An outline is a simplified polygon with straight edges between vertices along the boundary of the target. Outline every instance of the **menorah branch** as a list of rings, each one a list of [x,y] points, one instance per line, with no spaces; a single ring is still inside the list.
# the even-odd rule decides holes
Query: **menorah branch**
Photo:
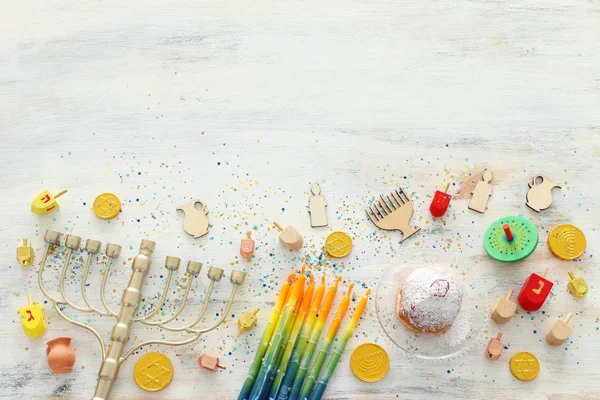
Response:
[[[142,317],[134,317],[133,320],[135,322],[145,322],[159,312],[162,307],[164,306],[169,288],[170,287],[173,275],[179,268],[181,260],[180,258],[172,256],[167,256],[165,263],[165,268],[169,271],[167,277],[164,289],[158,304],[154,306],[148,314]]]
[[[212,279],[206,294],[204,303],[201,312],[193,322],[183,326],[179,327],[170,327],[165,325],[170,322],[178,316],[185,306],[185,302],[182,303],[178,311],[171,317],[161,322],[159,326],[163,329],[171,331],[176,332],[184,331],[193,327],[200,322],[203,318],[206,312],[211,296],[215,283]]]
[[[150,326],[161,326],[171,321],[177,317],[181,313],[185,307],[191,288],[192,283],[195,275],[190,275],[187,281],[187,286],[184,292],[183,297],[177,309],[173,315],[163,320],[155,321],[147,321],[153,315],[148,315],[144,318],[136,319],[136,322],[140,322],[143,324]],[[156,310],[156,311],[164,305],[164,300],[160,305]],[[166,296],[166,292],[164,295]]]
[[[106,286],[110,272],[113,260],[115,258],[118,256],[118,252],[120,252],[120,246],[114,245],[118,247],[117,255],[113,255],[109,252],[109,248],[107,245],[106,253],[109,258],[107,262],[101,284],[100,290],[100,294],[101,302],[107,313],[111,316],[117,317],[117,314],[111,309],[106,300],[105,294]]]
[[[64,314],[60,308],[60,303],[52,302],[54,308],[60,317],[72,324],[79,327],[89,330],[98,340],[100,344],[103,358],[106,356],[106,346],[103,339],[100,335],[95,329],[90,326],[74,320]]]

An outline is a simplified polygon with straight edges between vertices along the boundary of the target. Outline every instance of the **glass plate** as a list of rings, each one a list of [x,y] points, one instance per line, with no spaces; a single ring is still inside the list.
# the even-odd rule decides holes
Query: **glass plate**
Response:
[[[381,278],[378,284],[376,296],[376,311],[379,322],[387,336],[398,346],[412,356],[424,359],[436,360],[449,358],[458,356],[473,343],[477,341],[489,318],[487,294],[473,272],[458,264],[444,263],[436,263],[432,264],[412,262],[406,264],[390,266]],[[406,278],[413,270],[419,267],[432,265],[444,266],[451,269],[462,286],[463,294],[463,301],[458,314],[452,326],[446,332],[439,334],[416,333],[406,328],[398,318],[396,312],[396,297]]]

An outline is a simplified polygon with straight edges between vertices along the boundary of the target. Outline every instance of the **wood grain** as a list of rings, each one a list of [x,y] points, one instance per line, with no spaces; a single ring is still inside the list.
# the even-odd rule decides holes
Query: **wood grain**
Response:
[[[511,287],[519,288],[530,273],[549,266],[554,291],[543,312],[523,313],[501,327],[506,350],[498,362],[485,359],[484,346],[500,329],[490,321],[481,344],[459,359],[431,364],[409,359],[387,339],[376,318],[373,297],[327,391],[326,399],[599,399],[597,372],[599,348],[597,243],[600,217],[596,172],[600,161],[600,24],[600,2],[592,0],[416,1],[412,0],[269,2],[217,1],[6,1],[0,3],[0,161],[1,199],[0,253],[5,263],[0,288],[1,336],[5,343],[0,360],[0,398],[83,399],[92,397],[99,361],[98,346],[91,334],[64,322],[47,304],[48,330],[40,340],[26,338],[16,315],[29,293],[41,301],[34,268],[24,268],[16,263],[15,250],[24,236],[31,240],[39,263],[46,228],[123,245],[123,251],[109,280],[109,303],[115,307],[130,272],[130,263],[142,238],[158,241],[153,268],[144,287],[144,308],[149,310],[162,289],[165,255],[173,255],[230,270],[243,267],[249,274],[226,324],[193,345],[165,350],[177,368],[172,384],[162,392],[147,394],[136,386],[131,376],[137,355],[122,366],[113,399],[233,399],[241,386],[282,278],[304,262],[330,279],[339,274],[356,285],[356,296],[376,284],[386,267],[408,260],[429,260],[448,255],[459,262],[476,264],[490,297],[481,306],[490,306]],[[540,246],[526,262],[508,266],[490,262],[481,244],[483,232],[495,218],[517,214],[532,220],[540,232]],[[416,211],[411,222],[422,230],[401,245],[399,233],[377,230],[363,212],[370,200],[401,185],[410,194]],[[389,351],[392,365],[387,376],[375,385],[354,379],[347,358],[356,345],[375,340]],[[546,248],[547,233],[558,222],[571,222],[584,230],[589,246],[581,261],[567,262],[554,258]],[[77,360],[72,374],[53,376],[46,363],[45,342],[58,335],[72,335]],[[175,207],[201,197],[210,209],[211,228],[206,236],[195,240],[185,233]],[[538,214],[524,205],[528,181],[541,172],[563,187],[553,192],[553,206]],[[467,210],[470,184],[486,167],[494,170],[493,192],[484,215]],[[512,353],[528,349],[540,359],[542,371],[532,383],[515,381],[507,366]],[[322,256],[323,240],[332,229],[350,233],[355,245],[349,258],[334,261]],[[329,227],[311,229],[307,209],[311,182],[318,182],[327,198]],[[58,212],[41,218],[28,211],[32,196],[44,189],[67,189]],[[91,201],[102,192],[114,192],[124,201],[121,216],[105,222],[92,215]],[[574,331],[563,347],[550,348],[543,337],[554,321],[572,311]],[[306,240],[301,253],[291,253],[279,244],[274,218],[296,227]],[[434,190],[448,182],[454,199],[444,218],[434,221],[427,212]],[[568,269],[585,278],[591,290],[585,299],[573,299],[566,286]],[[231,289],[227,279],[222,279],[205,321],[215,321]],[[204,352],[218,355],[228,370],[215,373],[199,369],[196,360]],[[258,328],[240,336],[237,317],[260,306]],[[181,318],[189,321],[199,309],[207,284],[204,276],[193,290],[190,307]],[[82,256],[77,255],[66,286],[69,296],[78,298]],[[239,256],[239,242],[249,229],[256,243],[255,257],[249,263]],[[180,273],[161,315],[176,309],[186,283]],[[97,305],[102,266],[95,262],[89,281],[90,299]],[[114,322],[93,316],[76,315],[78,320],[92,323],[107,338]],[[131,341],[158,337],[156,331],[137,326]],[[58,282],[57,266],[48,269],[48,284]]]

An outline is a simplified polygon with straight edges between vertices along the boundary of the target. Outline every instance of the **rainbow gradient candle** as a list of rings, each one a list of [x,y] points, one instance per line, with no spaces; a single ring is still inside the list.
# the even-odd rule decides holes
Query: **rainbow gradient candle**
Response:
[[[269,320],[266,326],[258,348],[243,386],[237,400],[247,400],[253,388],[254,382],[256,377],[264,355],[267,349],[276,326],[289,291],[290,285],[293,279],[293,274],[288,276],[281,288],[276,300],[275,305],[270,315]]]
[[[325,277],[322,277],[321,284],[317,287],[314,298],[312,301],[310,310],[307,315],[301,331],[300,336],[297,341],[297,345],[294,348],[290,362],[286,371],[283,383],[277,395],[277,400],[287,400],[292,388],[293,383],[300,364],[301,359],[305,349],[320,307],[325,291]]]
[[[280,350],[277,352],[276,357],[273,361],[273,364],[277,367],[269,371],[266,382],[269,388],[271,388],[277,372],[279,368],[287,342],[291,336],[294,325],[303,303],[304,295],[304,288],[301,289],[297,301],[291,317],[287,322],[284,329],[284,337],[280,344]],[[302,270],[302,275],[305,272],[304,267]]]
[[[252,400],[261,400],[267,396],[270,388],[270,382],[269,377],[272,371],[278,367],[277,361],[281,352],[283,347],[280,343],[284,342],[291,332],[286,332],[286,328],[291,328],[288,322],[292,316],[293,312],[296,307],[298,300],[301,296],[300,292],[304,292],[304,285],[306,277],[301,274],[291,288],[291,294],[281,313],[280,320],[273,336],[272,337],[263,362],[253,387],[249,398]]]
[[[273,383],[270,390],[269,399],[274,400],[281,385],[294,348],[300,332],[300,330],[303,325],[310,306],[314,290],[314,280],[312,276],[310,278],[310,282],[304,294],[302,304],[293,326],[292,331],[288,340]]]
[[[331,377],[342,355],[349,340],[353,335],[355,329],[359,322],[367,303],[370,292],[369,288],[364,296],[360,300],[350,321],[343,332],[341,337],[334,350],[333,354],[326,367],[324,372],[319,381],[310,399],[311,400],[320,400],[324,393]]]
[[[324,302],[321,308],[315,325],[312,331],[301,361],[300,366],[296,375],[289,398],[289,400],[297,400],[303,383],[307,373],[309,365],[320,337],[323,328],[330,311],[334,298],[337,293],[338,285],[342,278],[341,275],[329,289]]]
[[[304,400],[308,398],[313,388],[315,382],[318,377],[329,350],[344,317],[348,309],[351,294],[354,284],[351,284],[348,289],[339,306],[329,329],[324,339],[315,361],[306,380],[303,385],[300,394],[300,399]]]

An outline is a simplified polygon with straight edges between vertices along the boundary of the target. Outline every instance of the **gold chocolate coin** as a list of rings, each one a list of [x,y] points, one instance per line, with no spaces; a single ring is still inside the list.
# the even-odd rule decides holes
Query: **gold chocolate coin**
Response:
[[[325,248],[328,254],[334,257],[339,258],[347,256],[350,252],[352,248],[352,241],[349,235],[343,232],[334,232],[327,236],[325,243]]]
[[[139,387],[147,391],[152,392],[160,391],[169,385],[173,376],[173,366],[169,358],[161,352],[150,352],[141,356],[134,368],[134,378]]]
[[[376,382],[382,379],[386,374],[389,368],[389,357],[385,350],[379,345],[372,343],[366,343],[357,347],[352,353],[350,361],[351,368],[355,376],[359,379],[365,382]]]
[[[93,206],[93,211],[95,215],[102,219],[111,219],[117,216],[121,209],[121,203],[118,197],[111,193],[103,193],[97,197],[94,201]]]
[[[579,258],[584,252],[586,248],[586,239],[584,233],[577,227],[571,224],[561,224],[554,227],[549,234],[548,239],[548,246],[553,255],[564,260],[571,260]]]
[[[524,381],[529,381],[535,379],[539,373],[540,369],[540,364],[536,357],[532,354],[528,352],[520,352],[513,355],[510,361],[510,369],[515,378]]]

